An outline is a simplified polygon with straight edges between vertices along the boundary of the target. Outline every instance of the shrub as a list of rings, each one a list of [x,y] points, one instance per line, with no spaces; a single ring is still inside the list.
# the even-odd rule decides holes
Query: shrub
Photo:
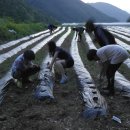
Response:
[[[11,19],[7,18],[9,19],[0,19],[0,39],[3,41],[11,40],[26,36],[27,35],[31,35],[29,34],[35,33],[41,31],[45,29],[45,25],[42,23],[16,23]],[[13,30],[17,33],[10,32],[8,31],[11,30]]]

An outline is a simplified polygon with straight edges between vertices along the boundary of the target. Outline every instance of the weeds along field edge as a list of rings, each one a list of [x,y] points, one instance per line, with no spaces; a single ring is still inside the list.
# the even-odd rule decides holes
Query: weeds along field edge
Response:
[[[10,66],[11,68],[11,65],[17,56],[23,53],[25,50],[34,48],[34,45],[36,49],[37,48],[36,50],[40,50],[42,47],[43,46],[44,46],[45,42],[48,42],[44,40],[47,39],[49,39],[49,38],[52,39],[53,37],[52,35],[51,38],[50,36],[49,37],[47,37],[48,38],[43,39],[40,41],[35,42],[34,44],[30,43],[30,46],[28,46],[25,48],[18,48],[21,50],[17,51],[18,53],[15,52],[15,48],[13,52],[12,49],[10,52],[12,55],[12,57],[10,57],[11,55],[9,55],[6,51],[5,56],[6,56],[5,59],[4,58],[5,61],[1,64],[0,65],[0,71],[1,69],[0,74],[1,74],[0,77],[4,77],[2,76],[6,73],[4,72],[8,72],[6,71],[9,70]],[[59,35],[56,33],[60,33],[58,32],[57,32],[53,34],[55,38],[56,35]],[[39,46],[40,43],[41,45],[40,47],[36,47]],[[5,60],[7,57],[8,59],[9,60]],[[43,43],[43,41],[45,41],[44,44]],[[4,57],[4,54],[3,55]]]

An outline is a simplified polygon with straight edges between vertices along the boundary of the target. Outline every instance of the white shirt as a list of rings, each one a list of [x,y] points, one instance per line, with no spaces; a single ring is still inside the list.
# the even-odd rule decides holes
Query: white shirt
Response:
[[[129,57],[129,53],[122,47],[118,45],[106,45],[108,46],[101,47],[101,48],[97,50],[97,55],[99,58],[101,62],[109,61],[111,64],[116,64],[120,63],[124,61]]]

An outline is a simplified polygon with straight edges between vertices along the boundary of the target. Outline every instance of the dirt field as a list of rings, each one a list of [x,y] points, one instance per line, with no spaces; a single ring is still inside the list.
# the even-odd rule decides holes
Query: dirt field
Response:
[[[34,84],[28,86],[28,88],[19,88],[12,84],[9,88],[7,92],[4,100],[0,108],[0,130],[130,130],[130,99],[124,98],[118,93],[113,97],[104,97],[107,101],[109,109],[109,114],[107,117],[97,118],[93,120],[87,120],[82,117],[82,112],[84,107],[81,96],[79,90],[80,85],[73,69],[68,69],[67,74],[69,78],[69,82],[61,86],[57,81],[54,90],[55,101],[51,102],[47,101],[38,101],[34,96],[34,91],[39,81],[35,80]],[[100,87],[100,83],[97,77],[98,69],[94,63],[88,62],[86,56],[86,51],[89,50],[83,37],[83,42],[79,44],[80,55],[83,61],[85,66],[89,71],[97,87]],[[71,34],[65,41],[62,46],[68,50],[70,46],[73,35]],[[122,122],[121,124],[116,122],[112,120],[112,116],[116,116],[120,118]],[[104,86],[107,84],[104,82]]]

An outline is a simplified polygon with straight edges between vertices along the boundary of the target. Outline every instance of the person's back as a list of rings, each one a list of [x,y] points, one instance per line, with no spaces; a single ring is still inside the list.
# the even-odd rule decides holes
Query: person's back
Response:
[[[84,29],[83,27],[77,27],[76,30],[77,34],[79,38],[78,42],[79,41],[83,40],[82,39],[82,36]]]
[[[97,41],[101,47],[106,45],[115,44],[116,44],[116,42],[114,36],[107,30],[99,26],[97,26],[96,28],[95,26],[94,33]]]
[[[12,65],[12,71],[11,73],[13,78],[18,80],[23,82],[21,83],[24,84],[28,82],[30,82],[29,77],[34,74],[38,72],[40,70],[40,66],[37,65],[32,63],[32,62],[35,58],[35,55],[33,51],[31,50],[26,50],[25,52],[16,58]]]
[[[58,58],[63,59],[72,59],[72,57],[67,51],[60,47],[56,47],[56,51],[58,52]]]
[[[120,63],[127,59],[129,56],[128,52],[122,47],[118,45],[108,45],[103,47],[102,47],[97,50],[97,54],[99,58],[100,56],[101,61],[104,62],[108,60],[111,64],[115,64]]]
[[[100,26],[95,25],[93,21],[94,20],[88,20],[85,25],[86,29],[87,32],[91,34],[93,33],[91,32],[94,32],[95,38],[95,39],[101,47],[106,45],[115,44],[116,44],[116,42],[114,36],[107,30]]]
[[[48,27],[49,31],[50,29],[50,35],[53,31],[53,30],[57,28],[55,25],[51,24],[49,24]]]
[[[53,26],[52,24],[52,28],[55,29],[58,27],[54,25]]]
[[[84,28],[83,27],[79,27],[77,28],[78,32],[82,34],[84,30]]]

